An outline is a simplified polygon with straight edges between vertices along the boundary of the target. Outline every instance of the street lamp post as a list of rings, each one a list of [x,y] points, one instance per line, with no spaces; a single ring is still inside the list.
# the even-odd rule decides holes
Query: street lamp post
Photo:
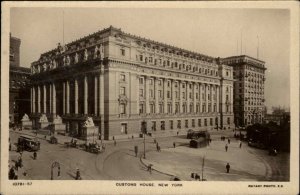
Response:
[[[144,139],[144,159],[146,159],[146,150],[145,152],[146,144],[146,140],[145,139],[147,130],[146,127],[146,123],[144,120],[142,123],[142,131]]]

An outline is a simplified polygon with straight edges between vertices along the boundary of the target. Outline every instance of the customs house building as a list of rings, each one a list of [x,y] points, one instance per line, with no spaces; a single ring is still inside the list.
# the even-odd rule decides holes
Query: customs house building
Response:
[[[58,114],[66,125],[66,134],[79,137],[82,133],[82,123],[87,116],[92,117],[95,124],[99,129],[99,136],[105,139],[137,137],[146,129],[147,133],[156,134],[166,133],[170,134],[185,133],[188,129],[199,130],[212,130],[234,128],[233,107],[233,67],[221,63],[220,59],[150,40],[126,33],[119,29],[110,27],[77,40],[42,54],[38,60],[32,63],[31,69],[32,73],[31,106],[33,126],[36,126],[39,117],[43,112],[50,121]]]

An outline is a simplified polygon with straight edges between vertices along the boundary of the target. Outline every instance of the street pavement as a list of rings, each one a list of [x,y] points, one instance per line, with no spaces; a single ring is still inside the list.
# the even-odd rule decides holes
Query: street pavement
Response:
[[[41,143],[41,150],[39,151],[37,160],[33,160],[33,153],[29,152],[24,152],[22,156],[24,167],[18,170],[19,179],[39,179],[50,180],[51,164],[56,161],[60,163],[61,167],[61,173],[59,177],[57,175],[57,168],[54,169],[54,179],[69,180],[75,180],[76,169],[79,167],[82,179],[89,180],[170,180],[172,176],[176,176],[183,180],[193,180],[190,176],[193,172],[202,175],[202,166],[203,156],[205,156],[203,176],[209,181],[271,181],[287,181],[289,177],[289,154],[280,154],[277,156],[268,156],[266,151],[248,147],[244,142],[242,148],[238,148],[238,142],[234,139],[232,131],[227,130],[225,131],[216,131],[211,133],[213,141],[208,148],[194,149],[188,147],[189,141],[184,135],[169,137],[157,137],[155,138],[162,149],[160,153],[156,151],[156,145],[152,137],[146,136],[146,159],[143,158],[143,139],[141,138],[118,140],[115,147],[113,141],[103,141],[106,146],[105,152],[98,154],[93,154],[77,148],[68,148],[64,146],[64,142],[69,142],[72,138],[65,136],[57,135],[59,144],[52,144],[48,143],[49,137],[42,134],[37,135]],[[16,143],[20,134],[35,135],[31,130],[15,131],[10,130],[10,138],[12,143]],[[19,155],[13,146],[9,159],[11,165],[17,159]],[[225,141],[220,140],[221,135],[232,138],[227,153],[225,150]],[[147,170],[147,164],[153,164],[154,169],[150,174]],[[231,167],[230,173],[226,173],[225,165],[228,161]],[[134,146],[138,146],[138,156],[136,157],[134,151]],[[176,148],[173,148],[173,142],[176,142]],[[79,143],[84,143],[84,141],[79,141]]]

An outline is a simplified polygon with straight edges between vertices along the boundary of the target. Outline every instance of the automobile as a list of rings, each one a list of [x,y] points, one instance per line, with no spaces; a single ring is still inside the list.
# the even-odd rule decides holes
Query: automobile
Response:
[[[192,129],[189,129],[187,132],[187,139],[192,139],[194,132]]]
[[[86,151],[90,151],[89,152],[98,154],[99,153],[104,152],[105,148],[103,146],[96,143],[88,143],[90,144],[86,145]]]
[[[31,151],[36,151],[40,150],[40,143],[37,139],[37,138],[29,136],[23,135],[21,135],[18,139],[17,147],[17,151],[24,151],[22,150]]]
[[[58,142],[57,138],[55,136],[51,136],[50,139],[50,143],[53,144],[57,144]]]

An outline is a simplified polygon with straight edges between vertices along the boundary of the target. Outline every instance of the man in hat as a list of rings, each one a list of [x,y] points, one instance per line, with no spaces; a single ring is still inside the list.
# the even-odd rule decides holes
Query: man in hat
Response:
[[[226,143],[225,147],[226,153],[228,149],[228,145]]]

